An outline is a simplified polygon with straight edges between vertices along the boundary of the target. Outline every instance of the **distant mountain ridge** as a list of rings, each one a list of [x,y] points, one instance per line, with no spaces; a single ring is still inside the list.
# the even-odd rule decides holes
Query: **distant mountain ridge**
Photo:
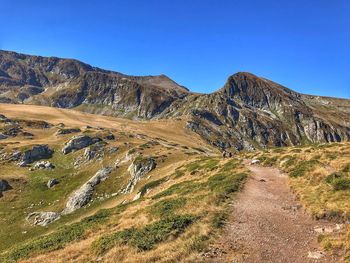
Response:
[[[164,75],[137,77],[97,68],[76,60],[25,55],[7,51],[0,51],[0,102],[34,104],[65,108],[74,108],[93,113],[132,118],[148,119],[161,118],[186,118],[187,128],[199,134],[211,144],[221,149],[246,150],[269,146],[281,146],[323,142],[350,141],[350,100],[306,95],[300,94],[269,80],[242,71],[231,76],[222,88],[211,94],[195,94]]]

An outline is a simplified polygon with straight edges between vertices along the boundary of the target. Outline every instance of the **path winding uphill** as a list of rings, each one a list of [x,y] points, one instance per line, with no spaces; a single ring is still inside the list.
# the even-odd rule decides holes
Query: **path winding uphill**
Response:
[[[246,161],[247,168],[252,172],[250,177],[245,186],[245,189],[240,193],[235,202],[233,212],[229,219],[223,237],[204,255],[209,262],[279,262],[284,263],[291,262],[295,263],[318,262],[338,262],[337,258],[332,258],[322,253],[317,242],[317,233],[313,230],[319,226],[327,226],[327,222],[314,221],[301,209],[287,184],[287,177],[274,168],[249,165]]]

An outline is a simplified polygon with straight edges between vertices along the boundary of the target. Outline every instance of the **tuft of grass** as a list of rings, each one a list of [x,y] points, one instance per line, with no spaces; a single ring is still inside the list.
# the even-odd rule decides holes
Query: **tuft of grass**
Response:
[[[96,254],[103,254],[114,246],[120,244],[128,245],[136,248],[141,251],[145,251],[153,249],[157,244],[168,239],[171,236],[177,237],[180,234],[189,226],[196,221],[198,217],[191,215],[174,215],[147,225],[144,227],[139,229],[133,228],[123,230],[116,233],[110,234],[103,236],[96,240],[92,244],[92,251]]]

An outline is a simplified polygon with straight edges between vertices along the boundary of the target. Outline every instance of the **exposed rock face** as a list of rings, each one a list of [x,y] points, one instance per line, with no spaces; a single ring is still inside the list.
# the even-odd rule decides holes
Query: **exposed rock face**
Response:
[[[179,85],[164,75],[157,76],[135,77],[96,68],[78,61],[70,59],[49,58],[19,54],[14,52],[0,51],[0,72],[4,73],[0,77],[0,101],[10,103],[31,103],[49,105],[56,107],[69,108],[84,104],[86,111],[114,115],[132,115],[136,117],[149,118],[160,113],[177,98],[182,98],[188,93],[187,89]],[[101,108],[102,104],[106,108]]]
[[[51,223],[59,219],[60,218],[60,214],[55,212],[32,212],[34,213],[30,213],[26,218],[26,219],[29,223],[33,225],[46,226]]]
[[[151,171],[156,167],[156,163],[154,159],[152,157],[144,158],[140,157],[142,156],[138,156],[132,163],[129,167],[128,170],[130,172],[131,178],[128,183],[126,187],[122,190],[122,193],[129,193],[133,191],[134,187],[139,180],[145,175],[149,173]]]
[[[342,141],[350,141],[350,100],[303,95],[266,79],[242,72],[230,76],[223,88],[211,94],[194,94],[165,76],[134,77],[95,68],[75,60],[29,56],[12,52],[0,51],[0,102],[15,103],[21,102],[67,108],[79,106],[79,109],[92,113],[139,118],[177,118],[183,116],[189,119],[186,127],[198,134],[211,144],[223,150],[252,150],[257,147],[279,146]],[[8,134],[15,134],[20,132],[14,128]]]
[[[99,138],[93,138],[86,135],[77,135],[79,136],[75,136],[65,144],[62,150],[63,153],[66,154],[70,153],[70,152],[82,149],[88,146],[96,143],[101,141],[101,139]]]
[[[68,134],[81,132],[82,131],[78,128],[69,128],[65,129],[61,128],[62,129],[59,129],[56,133],[57,136],[62,135]]]
[[[80,208],[84,206],[91,200],[95,187],[101,182],[107,179],[109,175],[112,171],[113,169],[110,167],[105,167],[97,172],[93,177],[70,196],[66,204],[66,206],[62,214],[69,214]]]
[[[22,162],[27,163],[31,163],[38,160],[44,159],[48,159],[52,157],[53,151],[46,145],[35,145],[37,146],[33,146],[30,150],[27,150],[22,153],[20,158]]]

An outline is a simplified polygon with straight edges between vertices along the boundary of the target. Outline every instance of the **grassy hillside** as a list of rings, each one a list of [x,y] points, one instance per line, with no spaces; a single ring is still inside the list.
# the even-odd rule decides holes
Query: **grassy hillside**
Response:
[[[33,106],[11,105],[0,105],[0,112],[11,120],[11,124],[4,122],[0,123],[1,132],[5,132],[9,125],[20,127],[21,132],[16,135],[0,141],[1,156],[8,156],[17,151],[23,152],[38,144],[46,144],[55,152],[48,161],[55,165],[54,169],[41,169],[33,170],[33,163],[28,167],[19,167],[18,162],[2,159],[0,179],[8,181],[12,189],[3,192],[0,198],[0,254],[1,262],[23,261],[28,262],[84,262],[98,259],[107,262],[153,262],[196,261],[200,252],[219,234],[228,211],[228,203],[241,188],[247,176],[247,171],[238,158],[224,159],[218,157],[218,152],[205,144],[198,136],[184,129],[184,121],[154,121],[137,122],[93,115],[72,111]],[[29,224],[25,219],[29,213],[40,211],[58,212],[62,211],[70,195],[87,181],[100,169],[107,166],[115,167],[108,178],[97,186],[89,203],[71,214],[61,216],[61,218],[45,227]],[[65,143],[78,134],[102,138],[104,142],[101,157],[82,162],[86,148],[64,155],[61,150]],[[131,193],[124,194],[120,191],[125,187],[131,177],[128,168],[133,161],[148,157],[152,157],[157,164],[156,168],[141,178]],[[80,132],[58,136],[56,132],[62,129],[64,123],[64,129],[79,128]],[[46,185],[49,179],[57,179],[60,183],[49,189]],[[115,139],[109,140],[105,136],[114,134]],[[29,138],[26,133],[32,134]]]

